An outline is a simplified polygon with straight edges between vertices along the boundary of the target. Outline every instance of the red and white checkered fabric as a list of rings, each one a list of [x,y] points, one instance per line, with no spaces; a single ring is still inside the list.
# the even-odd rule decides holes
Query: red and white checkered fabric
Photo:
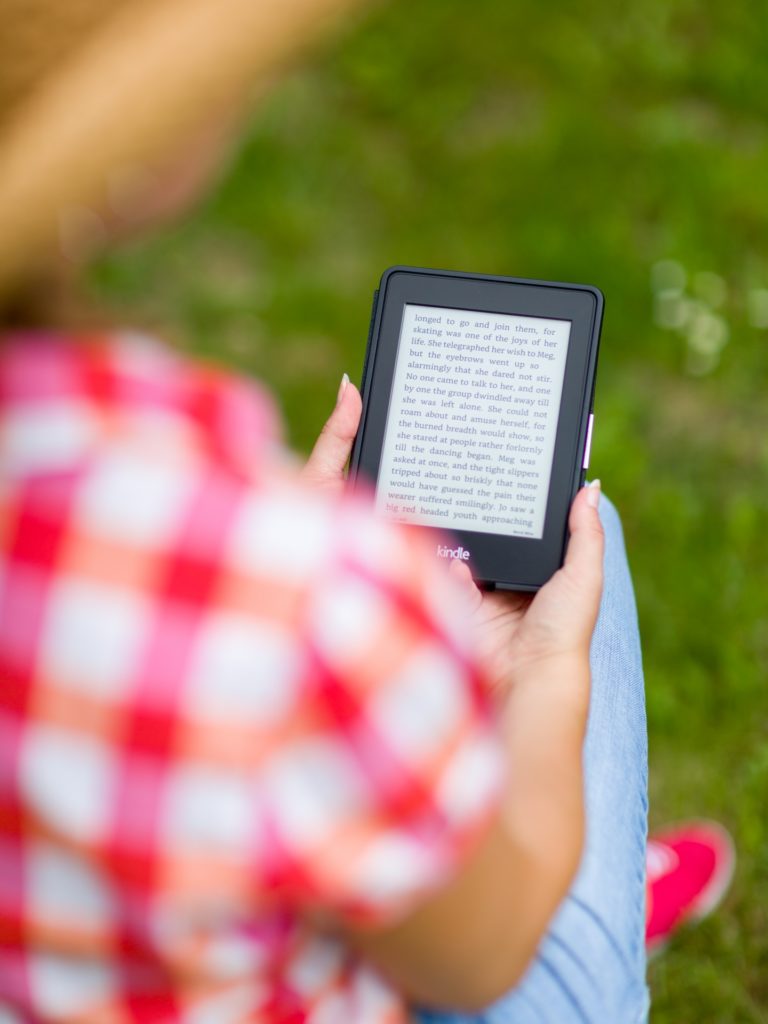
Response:
[[[340,942],[307,925],[308,919],[393,921],[449,875],[491,812],[500,787],[501,757],[468,638],[464,600],[412,531],[377,522],[360,500],[330,498],[301,488],[278,445],[269,400],[250,385],[187,363],[137,335],[68,338],[27,334],[0,344],[0,1021],[123,1024],[127,1022],[393,1024],[407,1017],[399,996]]]

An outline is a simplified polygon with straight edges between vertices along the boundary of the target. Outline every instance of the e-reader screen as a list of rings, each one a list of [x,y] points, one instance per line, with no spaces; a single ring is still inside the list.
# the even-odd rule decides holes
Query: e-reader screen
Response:
[[[400,522],[539,540],[543,534],[571,324],[570,320],[406,303],[404,307],[375,496],[377,513]]]

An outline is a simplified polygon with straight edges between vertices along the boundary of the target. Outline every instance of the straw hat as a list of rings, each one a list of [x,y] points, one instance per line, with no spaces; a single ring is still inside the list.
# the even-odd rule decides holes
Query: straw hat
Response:
[[[141,174],[213,122],[246,104],[290,57],[355,0],[0,0],[0,24],[4,43],[0,60],[0,297],[58,254],[61,220],[72,214],[104,209],[117,173]]]

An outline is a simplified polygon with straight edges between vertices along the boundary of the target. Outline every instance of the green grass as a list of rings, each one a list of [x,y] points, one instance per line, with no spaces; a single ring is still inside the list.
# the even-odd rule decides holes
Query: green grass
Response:
[[[740,857],[735,883],[722,909],[706,923],[679,936],[651,970],[655,1022],[768,1022],[768,400],[768,311],[768,109],[768,18],[748,0],[718,5],[675,0],[552,2],[485,0],[395,0],[365,17],[281,85],[255,117],[245,146],[218,192],[185,224],[101,261],[93,285],[131,320],[161,325],[186,338],[190,348],[266,379],[281,398],[293,445],[306,451],[331,405],[341,371],[360,374],[372,289],[385,266],[402,263],[597,283],[608,299],[598,386],[593,470],[622,511],[634,569],[643,632],[651,745],[652,822],[704,814],[724,821],[734,832]],[[653,289],[681,283],[681,266],[686,280],[683,293],[659,298]]]

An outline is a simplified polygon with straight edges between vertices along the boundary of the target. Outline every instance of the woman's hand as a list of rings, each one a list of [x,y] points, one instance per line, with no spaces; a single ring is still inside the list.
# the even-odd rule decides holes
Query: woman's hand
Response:
[[[350,381],[345,372],[340,384],[335,407],[321,431],[302,473],[303,480],[312,487],[332,491],[341,491],[345,482],[344,472],[359,425],[362,409],[361,397],[357,389]]]
[[[576,496],[570,512],[569,525],[571,534],[564,565],[536,595],[498,592],[482,593],[474,584],[467,564],[455,561],[450,569],[471,593],[475,606],[479,637],[495,686],[504,692],[521,672],[535,671],[536,665],[546,662],[588,657],[590,642],[597,616],[602,589],[603,532],[598,512],[600,489],[599,481],[595,481]]]
[[[456,561],[451,564],[451,570],[470,591],[475,607],[479,634],[495,685],[503,692],[518,673],[546,662],[574,657],[587,658],[602,591],[603,532],[597,509],[600,493],[597,481],[579,493],[573,503],[569,521],[571,535],[564,565],[536,595],[498,592],[483,593],[476,587],[466,564]],[[345,373],[340,384],[335,407],[323,428],[301,475],[310,486],[339,492],[344,484],[344,472],[359,424],[362,408],[361,395]]]

